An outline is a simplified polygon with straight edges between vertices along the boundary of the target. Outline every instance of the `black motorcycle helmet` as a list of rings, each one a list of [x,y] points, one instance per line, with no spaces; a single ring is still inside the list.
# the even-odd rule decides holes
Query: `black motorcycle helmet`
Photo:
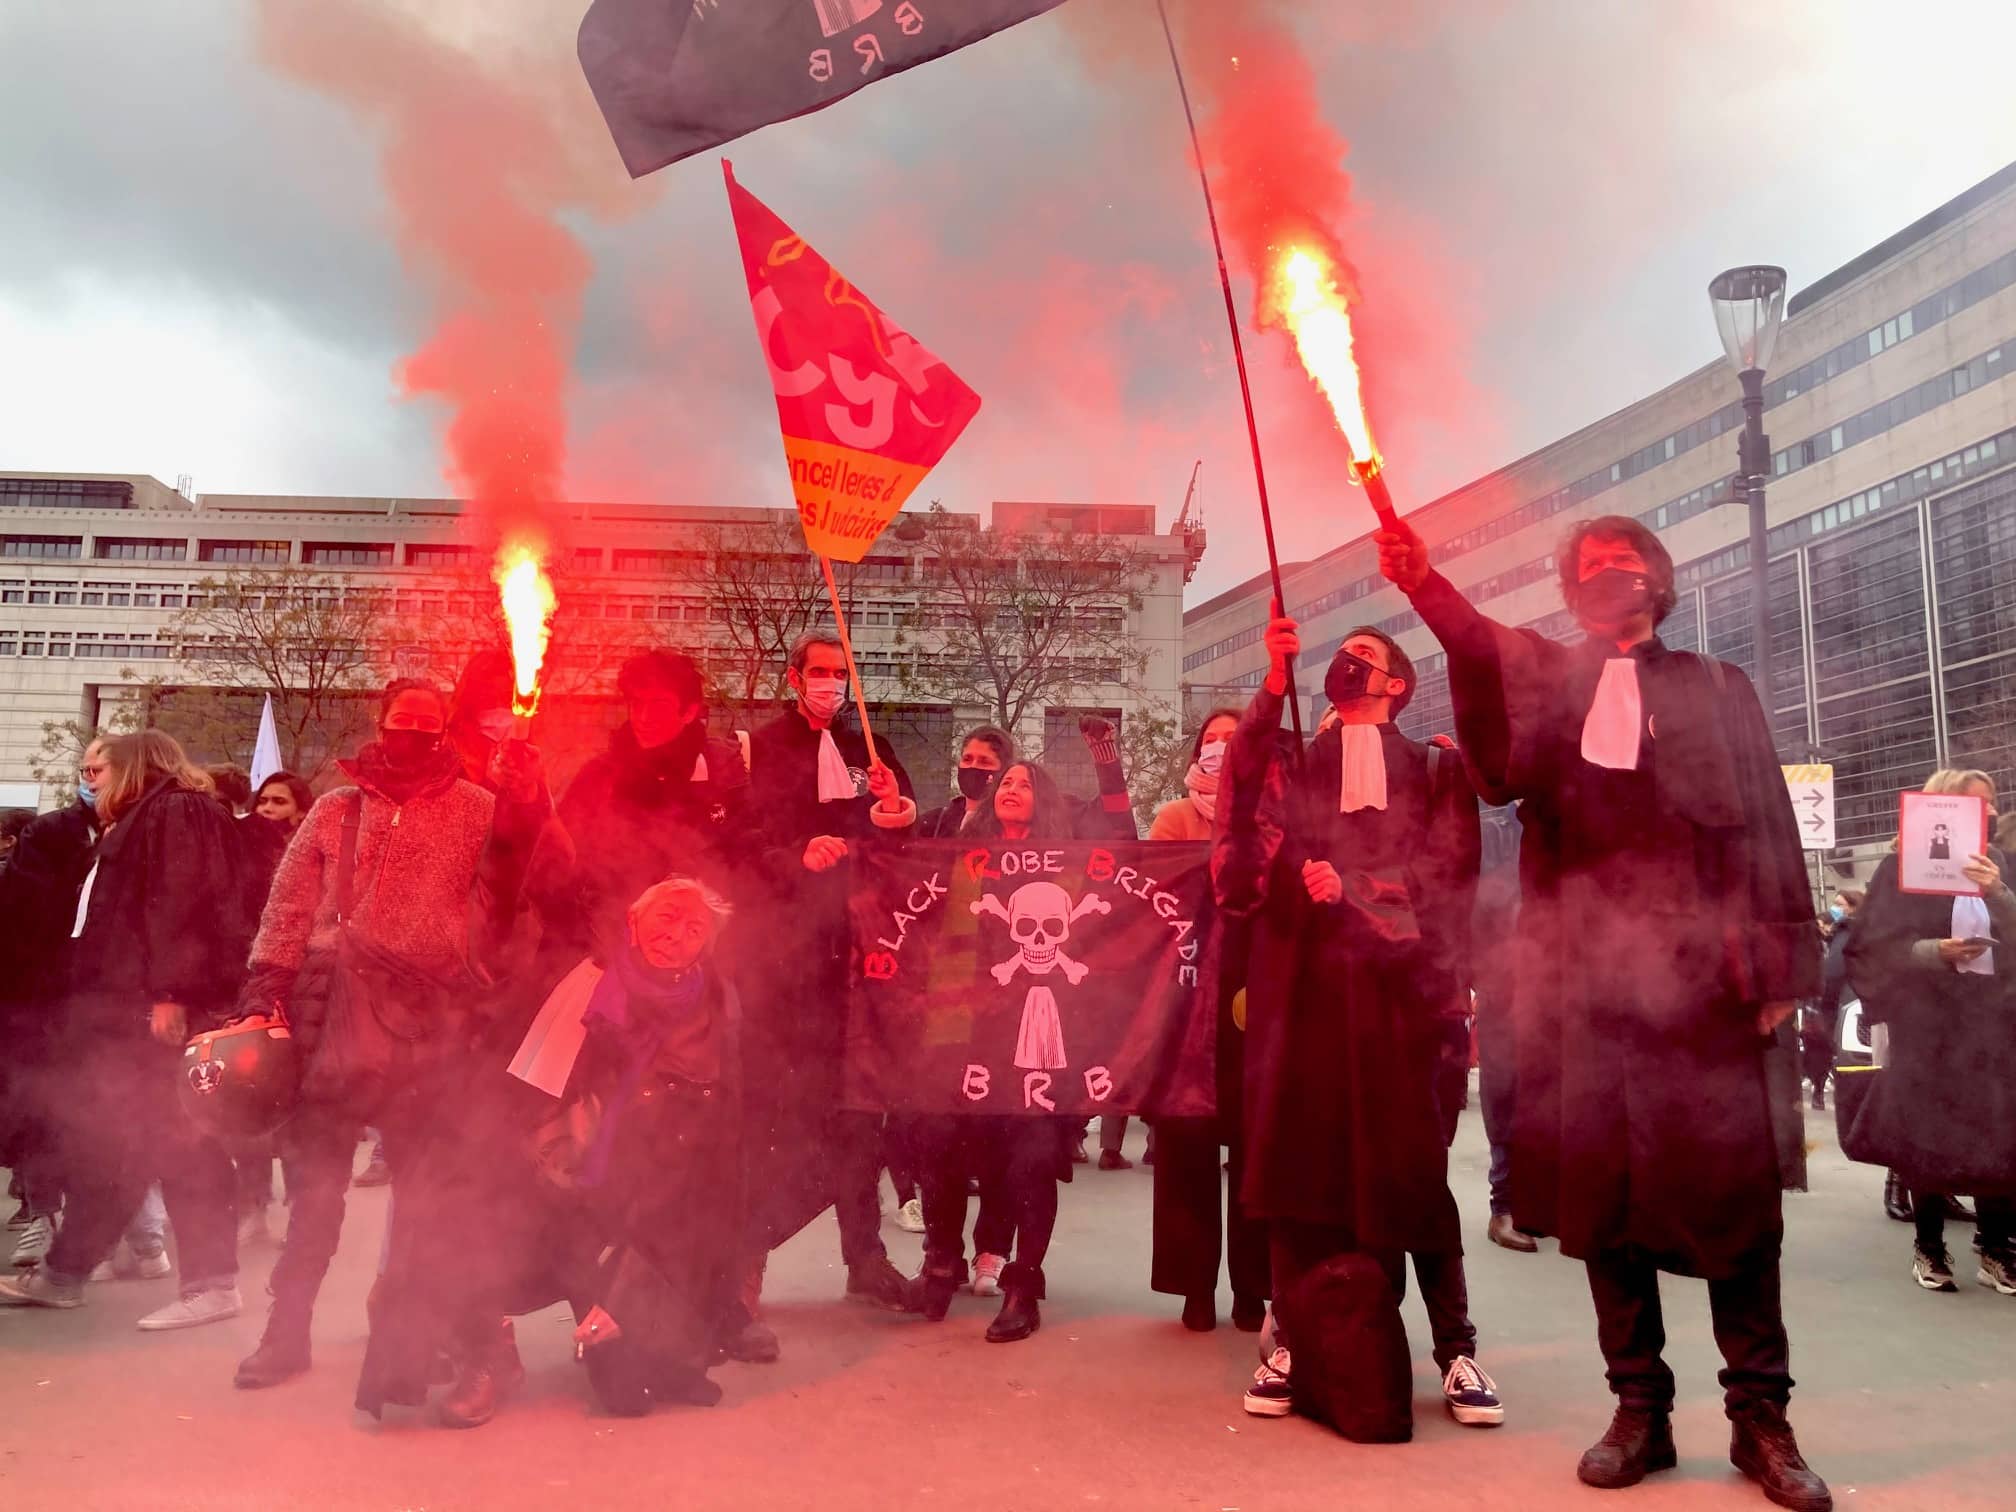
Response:
[[[183,1108],[197,1125],[216,1137],[232,1139],[262,1136],[280,1127],[293,1113],[302,1076],[302,1056],[288,1026],[276,1018],[254,1017],[191,1038],[182,1056],[179,1096]]]

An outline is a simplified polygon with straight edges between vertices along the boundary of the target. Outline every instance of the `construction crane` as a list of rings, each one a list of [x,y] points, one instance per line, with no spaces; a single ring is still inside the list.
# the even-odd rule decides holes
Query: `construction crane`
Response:
[[[1200,458],[1194,466],[1182,507],[1172,533],[1180,534],[1185,542],[1186,550],[1185,583],[1192,580],[1203,556],[1207,539],[1204,521],[1203,503],[1200,486],[1202,462]]]

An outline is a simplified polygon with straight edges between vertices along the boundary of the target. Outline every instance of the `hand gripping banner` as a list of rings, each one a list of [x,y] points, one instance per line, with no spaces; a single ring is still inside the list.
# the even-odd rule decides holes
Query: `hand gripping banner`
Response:
[[[979,409],[980,398],[923,345],[907,335],[760,201],[739,185],[727,163],[723,164],[759,340],[776,396],[786,457],[807,545],[816,556],[857,563]]]
[[[635,178],[769,124],[821,109],[884,77],[935,59],[1054,8],[1062,0],[592,0],[579,29],[576,52],[628,171]]]
[[[1134,842],[1010,841],[925,841],[856,848],[851,896],[852,970],[847,1037],[846,1102],[856,1108],[910,1113],[1086,1116],[1101,1113],[1142,1113],[1157,1117],[1210,1116],[1215,1105],[1216,964],[1207,845]]]

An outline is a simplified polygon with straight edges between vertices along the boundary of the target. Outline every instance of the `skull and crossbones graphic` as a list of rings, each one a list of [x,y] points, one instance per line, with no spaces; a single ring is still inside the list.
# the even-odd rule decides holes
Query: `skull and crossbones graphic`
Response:
[[[1089,892],[1074,904],[1066,890],[1052,882],[1029,882],[1014,890],[1005,907],[997,896],[985,895],[970,906],[975,916],[991,915],[1006,923],[1017,953],[989,969],[991,975],[1003,986],[1009,985],[1018,970],[1040,979],[1060,970],[1070,985],[1079,986],[1091,969],[1063,952],[1074,922],[1090,914],[1111,914],[1111,905]],[[1046,984],[1033,981],[1026,994],[1015,1059],[1017,1068],[1055,1070],[1067,1065],[1055,996]]]

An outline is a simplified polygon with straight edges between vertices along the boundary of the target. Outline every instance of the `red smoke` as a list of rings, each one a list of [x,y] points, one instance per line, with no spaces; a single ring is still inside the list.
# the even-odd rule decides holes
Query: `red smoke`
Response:
[[[476,49],[455,46],[383,0],[258,0],[259,51],[271,66],[344,103],[379,131],[393,235],[402,258],[430,295],[435,323],[429,336],[394,372],[404,394],[435,396],[446,403],[444,476],[452,489],[475,505],[479,533],[551,550],[545,507],[562,497],[570,362],[592,259],[558,217],[568,210],[613,211],[628,187],[597,120],[581,111],[586,99],[562,36],[561,68],[546,59],[530,63],[489,37]]]
[[[1274,328],[1257,350],[1248,342],[1269,449],[1322,500],[1321,543],[1335,544],[1338,505],[1350,503],[1333,484],[1345,450],[1327,408],[1305,376],[1265,297],[1277,256],[1286,245],[1318,246],[1330,255],[1350,302],[1370,421],[1394,469],[1394,486],[1407,504],[1408,455],[1430,456],[1451,436],[1462,435],[1474,451],[1478,427],[1492,428],[1468,375],[1473,330],[1466,313],[1473,296],[1468,265],[1445,249],[1435,227],[1397,206],[1373,206],[1357,194],[1346,166],[1351,143],[1325,115],[1313,42],[1325,49],[1325,77],[1352,68],[1404,66],[1406,47],[1436,21],[1442,8],[1388,0],[1345,6],[1295,0],[1170,0],[1170,17],[1197,116],[1205,160],[1232,269],[1253,286],[1253,323]],[[1125,68],[1143,86],[1174,96],[1167,51],[1151,3],[1066,8],[1069,28],[1101,77]],[[1370,513],[1344,517],[1347,528],[1371,528]],[[1177,110],[1172,97],[1150,107]]]

